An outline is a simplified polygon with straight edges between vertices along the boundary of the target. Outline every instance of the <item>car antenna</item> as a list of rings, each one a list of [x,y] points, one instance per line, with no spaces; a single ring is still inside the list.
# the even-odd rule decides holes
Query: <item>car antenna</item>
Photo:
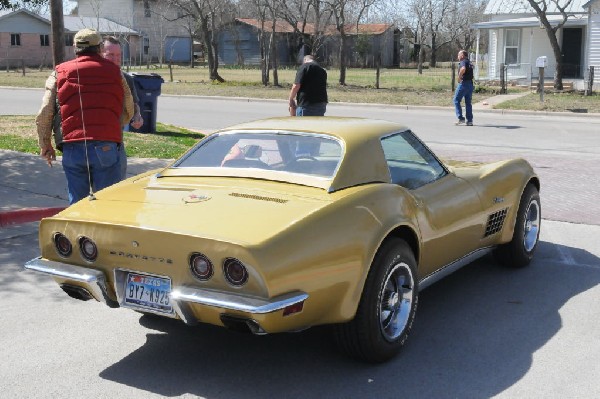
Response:
[[[91,201],[96,199],[93,190],[91,179],[90,167],[88,151],[87,140],[87,133],[85,125],[81,89],[79,70],[78,63],[78,59],[76,56],[75,60],[77,77],[77,83],[81,114],[83,132],[84,134],[84,142],[86,161],[88,180],[89,190],[89,194],[88,199]]]

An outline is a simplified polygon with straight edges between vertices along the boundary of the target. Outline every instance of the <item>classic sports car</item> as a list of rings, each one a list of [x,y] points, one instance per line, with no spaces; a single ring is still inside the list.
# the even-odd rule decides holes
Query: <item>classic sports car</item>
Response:
[[[39,238],[42,256],[27,263],[25,268],[51,275],[70,296],[182,320],[186,324],[205,323],[261,334],[303,330],[311,326],[329,324],[341,349],[353,357],[374,363],[389,359],[403,346],[415,317],[419,291],[455,269],[492,250],[507,267],[527,266],[536,250],[541,220],[538,178],[526,160],[516,159],[491,163],[441,162],[410,129],[392,122],[354,118],[320,117],[288,117],[256,121],[227,128],[209,135],[168,168],[136,176],[97,193],[94,200],[82,200],[53,217],[41,220]]]

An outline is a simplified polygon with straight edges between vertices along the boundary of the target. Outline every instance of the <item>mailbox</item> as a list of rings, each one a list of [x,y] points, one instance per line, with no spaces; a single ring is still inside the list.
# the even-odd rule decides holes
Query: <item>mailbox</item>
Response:
[[[536,67],[540,67],[542,68],[547,67],[547,57],[545,56],[541,56],[536,59]]]

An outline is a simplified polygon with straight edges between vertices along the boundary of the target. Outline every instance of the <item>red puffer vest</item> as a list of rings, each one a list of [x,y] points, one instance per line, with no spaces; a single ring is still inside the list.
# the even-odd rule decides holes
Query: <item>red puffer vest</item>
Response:
[[[124,97],[121,71],[116,65],[97,54],[87,54],[61,64],[56,67],[58,99],[62,121],[62,128],[63,140],[67,142],[80,141],[85,139],[92,140],[122,142],[121,118],[123,107]]]

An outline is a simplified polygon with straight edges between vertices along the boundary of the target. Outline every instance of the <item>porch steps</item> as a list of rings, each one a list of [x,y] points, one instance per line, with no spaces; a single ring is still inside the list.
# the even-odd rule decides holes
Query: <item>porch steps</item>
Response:
[[[544,81],[544,90],[546,91],[550,91],[554,90],[554,84],[553,80],[547,81],[548,80]],[[573,82],[564,82],[563,80],[563,92],[573,91]],[[531,91],[537,91],[538,83],[540,83],[536,81],[532,81],[530,87]]]

